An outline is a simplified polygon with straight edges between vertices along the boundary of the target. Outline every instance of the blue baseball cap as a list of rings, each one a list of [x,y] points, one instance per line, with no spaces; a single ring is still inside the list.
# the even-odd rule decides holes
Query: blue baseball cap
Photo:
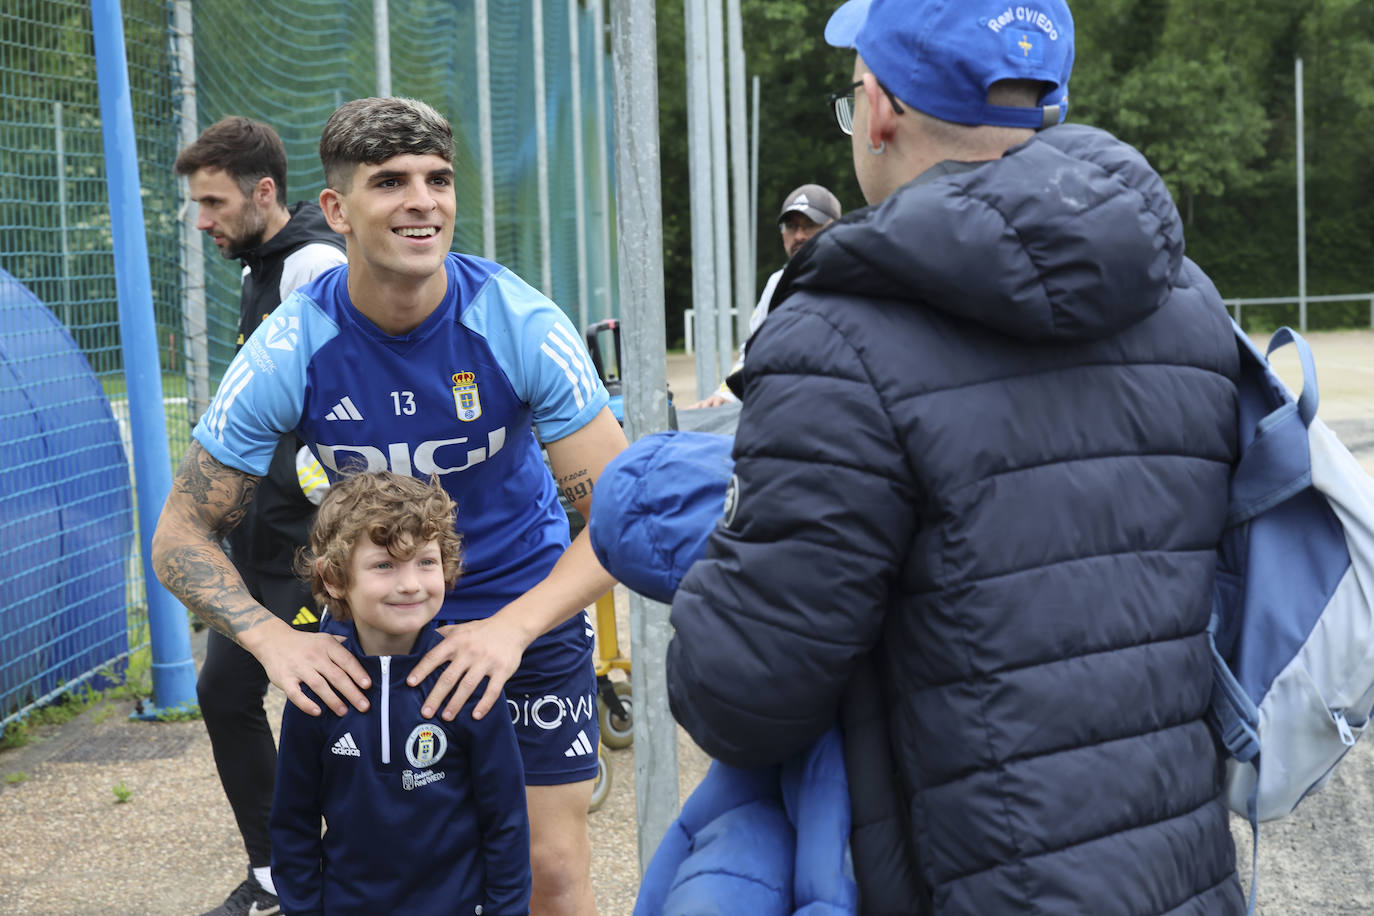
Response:
[[[832,14],[825,29],[825,39],[831,46],[855,49],[881,84],[904,102],[929,115],[952,123],[1040,129],[1062,123],[1067,113],[1068,85],[1074,57],[1072,16],[1064,0],[1010,3],[987,0],[849,0]],[[1032,80],[1048,84],[1037,108],[990,105],[986,102],[989,88],[1000,80]]]

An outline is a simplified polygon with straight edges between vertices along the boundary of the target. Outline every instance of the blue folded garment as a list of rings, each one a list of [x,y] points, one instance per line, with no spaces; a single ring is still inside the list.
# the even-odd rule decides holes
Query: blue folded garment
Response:
[[[707,540],[723,514],[725,495],[734,464],[731,452],[734,437],[696,432],[671,431],[644,436],[609,463],[598,480],[588,524],[592,548],[603,568],[629,588],[658,602],[669,603],[688,568],[705,553]]]

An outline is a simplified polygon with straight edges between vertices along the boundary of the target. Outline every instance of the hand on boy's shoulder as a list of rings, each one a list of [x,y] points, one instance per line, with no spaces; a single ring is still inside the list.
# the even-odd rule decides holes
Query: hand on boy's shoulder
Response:
[[[344,715],[349,705],[366,712],[370,704],[363,693],[372,683],[360,661],[343,644],[342,637],[330,634],[298,631],[274,618],[275,628],[266,624],[245,632],[240,640],[255,656],[262,665],[272,683],[284,691],[288,700],[308,715],[317,716],[327,707],[337,715]],[[250,645],[248,635],[258,629],[264,629]],[[313,695],[307,699],[303,689],[308,687]]]
[[[432,673],[438,675],[423,704],[422,714],[429,718],[441,710],[441,719],[452,722],[474,697],[478,702],[468,710],[472,720],[482,720],[501,699],[505,683],[518,667],[524,652],[532,637],[498,615],[492,617],[438,628],[444,640],[426,653],[406,680],[409,685],[416,686],[429,681]]]

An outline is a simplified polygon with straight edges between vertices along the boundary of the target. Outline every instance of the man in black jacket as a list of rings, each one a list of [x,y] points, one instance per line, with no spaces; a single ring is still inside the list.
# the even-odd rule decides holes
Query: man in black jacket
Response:
[[[241,117],[228,117],[209,127],[177,157],[173,171],[188,178],[189,196],[199,207],[197,227],[211,237],[223,257],[237,259],[243,264],[238,342],[240,346],[289,293],[345,261],[343,239],[328,227],[316,202],[286,203],[286,154],[281,139],[269,125]],[[237,644],[212,629],[196,689],[219,775],[242,835],[249,860],[249,875],[210,916],[264,916],[280,912],[271,877],[268,821],[275,780],[276,751],[263,703],[269,679],[259,663]],[[318,628],[318,612],[308,587],[294,572],[295,550],[308,542],[309,526],[328,481],[313,456],[293,435],[283,436],[242,522],[227,537],[233,563],[255,599],[294,627],[311,630]]]
[[[1100,130],[1065,123],[1074,23],[1063,0],[1011,5],[985,0],[850,0],[830,18],[827,41],[858,50],[853,72],[831,99],[869,206],[834,223],[794,257],[747,357],[729,513],[674,596],[667,682],[674,715],[706,752],[732,766],[767,766],[799,751],[840,720],[852,795],[890,784],[891,804],[855,804],[851,843],[864,913],[1234,916],[1244,912],[1216,742],[1205,720],[1211,691],[1208,627],[1213,572],[1236,448],[1238,355],[1226,309],[1203,271],[1185,258],[1181,220],[1163,181],[1137,151]],[[914,894],[888,879],[913,874]]]

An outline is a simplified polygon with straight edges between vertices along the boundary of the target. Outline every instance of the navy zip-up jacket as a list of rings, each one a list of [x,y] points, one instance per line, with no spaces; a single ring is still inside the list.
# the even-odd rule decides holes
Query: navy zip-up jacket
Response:
[[[1096,129],[1066,124],[1043,131],[997,160],[973,167],[937,169],[822,231],[790,262],[769,317],[750,344],[735,450],[733,510],[676,592],[667,665],[672,713],[707,753],[733,766],[766,766],[797,752],[839,719],[868,724],[845,735],[874,749],[848,758],[850,784],[893,784],[893,805],[856,809],[852,838],[885,836],[889,843],[854,845],[858,875],[915,869],[921,899],[861,900],[863,912],[1128,916],[1230,916],[1244,912],[1216,744],[1204,718],[1211,690],[1207,627],[1214,567],[1237,440],[1235,385],[1239,358],[1226,311],[1212,283],[1185,257],[1181,222],[1165,185],[1137,151]],[[875,685],[858,711],[848,691],[861,673]]]
[[[283,910],[293,916],[375,916],[384,912],[417,916],[499,916],[528,913],[531,882],[524,774],[514,729],[501,703],[479,722],[471,718],[472,700],[452,723],[420,717],[421,703],[438,678],[438,670],[413,689],[404,680],[419,658],[442,639],[433,625],[424,628],[408,656],[365,656],[349,623],[346,645],[361,661],[372,680],[369,711],[311,717],[288,703],[283,716],[275,793],[270,818],[273,876]],[[321,816],[328,830],[320,836]]]

